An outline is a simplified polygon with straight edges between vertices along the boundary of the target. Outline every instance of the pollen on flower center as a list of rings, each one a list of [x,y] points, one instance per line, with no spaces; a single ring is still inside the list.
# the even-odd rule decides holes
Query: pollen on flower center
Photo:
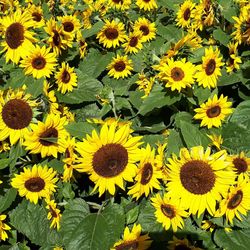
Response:
[[[23,43],[24,39],[24,26],[17,22],[16,23],[12,23],[7,29],[5,33],[5,38],[6,42],[11,49],[16,49]]]
[[[187,21],[190,17],[191,12],[189,8],[187,8],[184,13],[183,16],[184,20]]]
[[[142,31],[144,36],[148,35],[149,34],[149,30],[148,26],[144,25],[141,25],[140,27],[140,31]]]
[[[68,32],[72,32],[74,29],[74,24],[71,22],[65,22],[63,23],[64,31]]]
[[[150,181],[153,174],[153,169],[151,163],[146,163],[143,168],[142,172],[141,183],[143,185],[145,185]]]
[[[216,67],[216,63],[214,59],[210,59],[206,65],[205,71],[207,75],[212,75],[214,72]]]
[[[184,77],[184,73],[182,69],[178,67],[174,67],[171,71],[171,77],[176,81],[181,81]]]
[[[240,190],[239,189],[235,195],[234,193],[234,195],[229,201],[227,207],[230,209],[235,209],[241,202],[243,198],[243,192]]]
[[[129,46],[133,47],[137,47],[136,46],[138,43],[138,37],[134,36],[130,39]]]
[[[237,172],[238,174],[246,172],[248,167],[247,163],[244,159],[240,158],[235,158],[233,161],[234,166],[237,170]]]
[[[206,112],[206,113],[209,118],[213,118],[219,116],[221,112],[221,110],[220,106],[216,106],[209,108]]]
[[[42,15],[41,14],[37,12],[33,12],[32,15],[34,21],[39,22],[41,21],[42,17]]]
[[[115,63],[114,68],[116,71],[121,72],[124,70],[125,70],[126,66],[124,62],[122,61],[118,61],[120,62]]]
[[[68,83],[69,82],[71,78],[69,72],[66,70],[64,70],[62,74],[62,77],[61,78],[63,83]]]
[[[117,29],[113,28],[107,28],[104,32],[105,36],[110,40],[113,40],[117,38],[119,34],[118,33]]]
[[[61,41],[60,34],[55,30],[53,30],[54,35],[53,36],[53,43],[55,46],[59,46]]]
[[[31,178],[26,181],[25,182],[25,188],[31,192],[38,192],[44,189],[45,185],[45,183],[43,179],[39,177],[35,177]]]
[[[163,214],[167,217],[171,219],[174,218],[176,213],[174,208],[172,208],[174,207],[168,204],[164,204],[164,206],[162,203],[161,208],[161,210]]]
[[[37,56],[39,57],[35,57],[32,61],[32,67],[38,70],[40,70],[44,68],[46,64],[46,60],[41,56]]]

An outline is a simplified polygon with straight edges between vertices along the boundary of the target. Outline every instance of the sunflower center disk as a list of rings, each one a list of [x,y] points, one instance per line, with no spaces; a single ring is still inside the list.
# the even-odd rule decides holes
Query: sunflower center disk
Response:
[[[219,116],[221,112],[221,110],[220,106],[216,106],[209,108],[206,112],[206,113],[209,118],[213,118]]]
[[[18,99],[15,99],[8,101],[4,106],[2,110],[2,118],[4,122],[9,128],[14,129],[22,129],[28,126],[30,123],[32,119],[32,114],[33,116],[32,110],[28,103],[22,100]]]
[[[161,205],[161,210],[163,214],[167,217],[171,219],[175,217],[175,212],[174,208],[170,205],[164,204],[166,205]]]
[[[212,75],[214,72],[216,67],[216,63],[214,59],[210,59],[206,66],[205,71],[207,75]]]
[[[122,145],[118,144],[114,144],[110,143],[112,144],[107,144],[103,146],[94,154],[92,163],[94,171],[99,175],[105,177],[114,177],[118,175],[123,172],[123,171],[127,165],[128,161],[128,153],[127,151]]]
[[[44,68],[46,64],[46,60],[41,56],[39,56],[35,58],[32,60],[32,67],[38,70],[40,70]]]
[[[119,35],[117,29],[113,28],[107,28],[104,32],[104,33],[107,38],[107,39],[112,40],[116,39],[118,36]]]
[[[193,160],[186,163],[181,167],[180,176],[181,182],[185,189],[187,189],[190,193],[202,195],[208,193],[214,187],[215,181],[215,175],[211,167],[206,162],[199,160]]]
[[[35,12],[33,13],[32,14],[33,20],[37,22],[40,22],[42,18],[42,15],[40,13],[36,12]]]
[[[122,5],[123,1],[124,0],[112,0],[113,2],[118,4],[121,3]]]
[[[63,83],[68,83],[69,82],[71,78],[69,72],[66,70],[64,70],[63,74],[62,72],[62,77],[61,78]]]
[[[57,216],[57,214],[55,210],[50,206],[49,205],[51,216],[54,218],[58,217]]]
[[[153,174],[153,169],[151,164],[150,163],[146,163],[143,168],[141,178],[141,183],[142,185],[146,185],[149,181],[150,183],[151,178]]]
[[[59,46],[61,41],[60,34],[55,30],[53,30],[53,34],[54,33],[52,40],[53,38],[53,43],[55,46]]]
[[[124,62],[122,61],[118,61],[120,62],[115,63],[114,67],[117,72],[123,72],[121,71],[125,70],[126,66]]]
[[[45,146],[49,146],[54,144],[56,143],[52,141],[53,139],[57,140],[58,136],[58,132],[55,128],[51,127],[53,128],[50,128],[44,131],[40,136],[39,142],[43,145]]]
[[[189,8],[187,8],[184,13],[183,16],[183,17],[185,21],[189,20],[191,12]]]
[[[129,46],[133,47],[137,47],[136,46],[138,43],[138,38],[135,36],[134,36],[130,39]]]
[[[237,172],[238,174],[243,173],[247,171],[248,166],[245,160],[241,158],[235,158],[233,161],[234,166],[237,170]]]
[[[149,34],[149,30],[148,26],[144,25],[140,26],[140,31],[142,31],[144,36],[148,35]]]
[[[25,183],[25,188],[31,192],[38,192],[44,189],[45,185],[45,183],[43,179],[39,177],[35,177],[28,179]]]
[[[65,22],[63,23],[64,31],[68,32],[72,32],[74,29],[74,24],[71,22]]]
[[[175,81],[181,81],[184,77],[184,73],[182,69],[178,67],[174,67],[171,71],[171,76],[174,80]]]
[[[115,247],[116,250],[137,250],[139,245],[137,241],[127,241],[129,242],[125,242]]]
[[[23,43],[24,39],[24,26],[17,22],[12,24],[7,28],[5,35],[5,38],[6,42],[11,49],[16,49]]]
[[[227,206],[229,209],[233,209],[237,207],[241,202],[243,197],[243,192],[240,190],[238,190],[236,194],[230,199]]]

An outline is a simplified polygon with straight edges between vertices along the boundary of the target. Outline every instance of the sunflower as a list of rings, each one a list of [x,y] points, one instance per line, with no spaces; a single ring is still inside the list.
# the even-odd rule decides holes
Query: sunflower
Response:
[[[21,10],[17,10],[17,11],[13,13],[3,17],[1,20],[1,26],[3,37],[2,35],[3,41],[0,43],[3,48],[1,52],[7,51],[5,57],[6,55],[6,62],[9,62],[10,60],[15,63],[19,63],[20,58],[24,58],[32,45],[36,41],[34,32],[28,30],[35,25],[30,14],[26,11],[22,13]]]
[[[15,177],[11,180],[11,184],[14,188],[18,189],[19,195],[22,197],[24,197],[34,203],[37,204],[39,198],[46,197],[44,198],[49,197],[52,193],[56,191],[55,189],[56,187],[55,183],[57,182],[58,178],[55,177],[57,173],[57,172],[53,170],[53,169],[46,166],[34,165],[31,169],[29,168],[24,167],[24,171],[19,174],[20,175],[15,174]]]
[[[97,35],[97,39],[99,39],[99,43],[103,44],[106,48],[116,47],[120,45],[120,42],[124,42],[125,41],[127,36],[126,36],[124,28],[125,28],[123,23],[119,22],[117,22],[114,20],[111,21],[105,20],[105,24],[101,30],[102,31],[99,31]]]
[[[136,4],[139,8],[140,9],[146,11],[151,11],[157,8],[158,7],[156,1],[154,0],[136,0]]]
[[[47,218],[49,219],[47,220],[52,220],[51,223],[50,228],[56,228],[58,231],[60,228],[60,220],[62,216],[59,209],[56,207],[57,205],[54,200],[51,200],[47,198],[46,200],[47,206],[45,207],[49,210]]]
[[[141,154],[142,156],[140,160],[139,166],[137,170],[137,174],[135,178],[136,182],[136,184],[131,187],[130,188],[130,192],[129,190],[128,195],[130,195],[137,200],[138,200],[144,193],[147,198],[150,192],[151,194],[154,188],[159,190],[161,188],[160,185],[159,179],[163,178],[162,177],[160,166],[157,166],[157,163],[155,159],[155,150],[150,148],[150,144],[147,144],[146,148],[141,149]]]
[[[112,8],[122,11],[128,10],[130,8],[131,4],[131,0],[109,0],[109,6]]]
[[[155,82],[155,77],[151,77],[149,78],[143,73],[139,73],[138,76],[139,79],[136,82],[137,85],[139,90],[143,90],[145,94],[140,98],[146,98],[150,94],[152,89]]]
[[[38,120],[38,124],[31,124],[32,131],[28,133],[25,137],[25,141],[24,141],[23,145],[26,146],[26,150],[30,150],[30,153],[33,154],[41,153],[42,158],[46,157],[51,155],[57,158],[57,154],[65,152],[65,139],[69,136],[68,132],[63,128],[67,123],[66,117],[59,118],[61,116],[52,114],[48,114],[44,123],[39,121]]]
[[[6,218],[7,216],[2,214],[1,216],[0,214],[0,241],[5,241],[8,237],[7,233],[5,232],[11,229],[8,225],[3,222]]]
[[[39,103],[35,100],[33,100],[31,95],[25,93],[25,88],[21,88],[15,90],[9,89],[5,94],[1,93],[0,96],[0,141],[2,141],[9,137],[10,143],[12,145],[16,143],[19,139],[22,144],[24,137],[29,133],[30,127],[36,120],[35,118],[38,113],[37,108]]]
[[[126,125],[119,127],[115,121],[109,126],[105,123],[102,127],[99,136],[95,130],[92,131],[92,136],[87,135],[87,138],[76,144],[76,150],[81,156],[78,161],[80,162],[76,167],[77,171],[82,172],[86,172],[90,174],[90,178],[95,184],[94,191],[99,187],[99,197],[107,190],[113,196],[115,192],[115,185],[117,185],[124,190],[124,185],[123,180],[129,181],[133,181],[133,178],[136,174],[136,170],[137,168],[135,164],[140,159],[140,151],[138,147],[141,143],[141,136],[132,137],[130,133],[131,131],[130,126]]]
[[[0,141],[0,153],[5,152],[10,150],[10,144],[6,141]]]
[[[141,231],[142,229],[140,224],[136,225],[135,223],[132,228],[131,233],[128,227],[126,227],[124,231],[123,240],[120,240],[114,244],[114,246],[110,249],[113,250],[123,250],[128,249],[144,250],[149,249],[150,246],[152,242],[150,239],[150,236],[149,238],[148,233],[144,235],[141,235]]]
[[[234,170],[237,174],[238,175],[242,175],[244,178],[249,179],[250,175],[250,158],[246,156],[244,152],[241,152],[237,155],[229,155],[229,159],[232,162]]]
[[[134,27],[134,32],[142,32],[142,36],[141,40],[142,42],[146,42],[151,40],[155,38],[156,36],[156,30],[155,23],[152,23],[147,19],[143,17],[144,18],[139,18],[134,24],[133,29]]]
[[[75,15],[67,15],[65,16],[59,17],[57,18],[61,23],[63,27],[63,32],[64,32],[66,36],[71,37],[73,39],[78,31],[81,29],[81,24],[80,22]]]
[[[218,76],[221,76],[221,68],[219,68],[225,64],[222,61],[222,57],[219,57],[220,52],[218,48],[216,48],[214,52],[212,47],[205,49],[205,56],[202,57],[202,65],[200,65],[196,66],[197,71],[195,75],[196,80],[197,78],[198,84],[199,86],[203,86],[205,88],[214,88],[217,86],[217,82]]]
[[[59,27],[59,26],[53,18],[49,19],[51,20],[48,20],[46,25],[44,29],[46,29],[45,30],[49,36],[48,40],[47,38],[47,43],[49,44],[50,48],[52,48],[54,53],[58,56],[59,55],[62,53],[62,50],[66,50],[67,47],[72,47],[72,40],[71,36],[66,36],[64,31],[64,27],[62,26]]]
[[[178,237],[173,236],[173,240],[172,241],[168,241],[168,248],[166,249],[171,250],[202,250],[201,248],[193,246],[188,240],[187,238],[181,239],[176,238]]]
[[[197,108],[193,110],[197,113],[194,115],[194,119],[202,120],[200,126],[207,126],[208,128],[209,129],[213,127],[220,127],[227,116],[233,112],[233,109],[231,108],[232,104],[232,102],[227,101],[227,97],[224,97],[223,94],[219,97],[215,94],[212,99],[210,97],[207,102],[200,105],[200,108]]]
[[[186,62],[186,59],[184,58],[178,61],[174,61],[174,60],[175,59],[171,58],[169,60],[168,58],[166,63],[162,63],[158,68],[160,72],[158,75],[159,79],[165,82],[165,86],[169,88],[171,88],[171,92],[176,90],[179,92],[183,89],[187,87],[191,87],[191,86],[194,82],[193,78],[195,70],[195,66],[190,62]]]
[[[31,47],[30,51],[25,58],[21,61],[20,66],[24,68],[25,74],[25,75],[29,75],[32,74],[34,78],[49,77],[52,73],[53,72],[56,65],[57,60],[55,54],[50,52],[50,48],[46,48],[44,45],[41,49],[38,45]]]
[[[154,213],[157,220],[157,222],[162,223],[163,227],[167,230],[172,226],[173,231],[176,232],[178,227],[182,229],[184,225],[183,217],[187,217],[188,213],[185,211],[185,207],[180,204],[180,199],[173,199],[168,196],[165,193],[163,199],[159,193],[157,193],[155,197],[151,198],[152,204],[155,208],[156,209],[155,213]]]
[[[221,150],[221,144],[223,143],[223,139],[221,135],[211,134],[212,135],[207,135],[210,140],[211,140],[211,144],[214,146],[219,150]]]
[[[108,71],[109,69],[108,75],[115,78],[115,79],[124,78],[132,74],[131,71],[132,70],[133,70],[132,60],[130,59],[128,59],[127,55],[122,56],[118,55],[116,57],[112,59],[112,61],[107,67]]]
[[[207,148],[205,152],[202,146],[197,146],[190,149],[190,153],[185,147],[180,150],[180,158],[173,154],[172,158],[168,159],[169,163],[166,165],[169,169],[168,181],[167,185],[168,195],[175,198],[181,198],[181,204],[188,207],[191,214],[195,214],[198,213],[198,218],[206,209],[212,215],[215,213],[216,201],[221,200],[221,195],[226,196],[230,184],[234,183],[235,174],[230,167],[230,163],[226,159],[227,155],[225,150],[223,150],[211,155],[211,148]]]
[[[242,178],[240,178],[237,183],[237,186],[231,186],[229,190],[229,192],[226,198],[221,201],[220,202],[220,206],[215,215],[216,217],[220,217],[224,215],[226,216],[226,221],[230,223],[231,225],[233,224],[233,220],[235,217],[242,221],[241,213],[245,216],[247,215],[247,211],[250,210],[250,183]]]
[[[143,47],[141,39],[142,35],[142,32],[132,32],[127,39],[127,40],[128,41],[123,44],[124,50],[126,54],[131,53],[139,53],[137,52],[143,48]]]
[[[227,62],[227,66],[226,69],[228,73],[232,73],[234,70],[238,70],[240,68],[239,64],[243,62],[242,61],[240,57],[238,55],[237,49],[238,45],[237,41],[236,43],[231,43],[231,41],[228,45],[229,53],[229,58]]]
[[[58,86],[58,91],[59,91],[63,94],[65,94],[67,92],[71,92],[73,91],[73,87],[76,87],[77,85],[77,76],[75,72],[74,73],[74,68],[69,66],[68,63],[63,62],[60,69],[59,70],[55,75],[56,82]]]
[[[28,11],[31,15],[34,22],[34,27],[37,28],[43,27],[45,25],[45,21],[43,15],[43,11],[41,6],[37,6],[33,4],[31,4],[30,6],[29,4],[27,11],[28,9]]]
[[[185,0],[183,4],[180,7],[177,13],[177,17],[176,22],[177,20],[177,26],[184,28],[189,26],[191,22],[191,20],[194,16],[194,12],[195,4],[190,0]]]
[[[87,41],[86,43],[85,39],[81,38],[79,41],[79,47],[80,59],[84,58],[87,52]]]

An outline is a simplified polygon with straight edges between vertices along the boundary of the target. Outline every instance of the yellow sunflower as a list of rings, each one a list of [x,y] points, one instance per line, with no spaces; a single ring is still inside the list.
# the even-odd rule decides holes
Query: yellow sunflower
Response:
[[[15,90],[9,89],[5,94],[1,93],[0,96],[0,141],[2,141],[9,137],[10,143],[12,145],[16,143],[20,138],[20,142],[23,143],[24,136],[28,134],[30,127],[36,120],[35,118],[38,113],[37,108],[39,103],[35,100],[32,100],[32,96],[25,93],[25,88],[21,88]]]
[[[141,235],[141,231],[142,229],[140,224],[136,225],[135,223],[132,228],[131,233],[128,227],[125,228],[124,232],[123,239],[118,241],[114,245],[110,250],[123,250],[128,249],[145,250],[149,249],[150,246],[152,242],[150,239],[150,236],[149,238],[148,233],[144,235]]]
[[[166,230],[170,229],[171,225],[174,232],[176,232],[178,228],[182,229],[184,225],[183,217],[187,217],[189,214],[185,211],[185,207],[180,203],[180,199],[175,199],[171,198],[165,194],[163,198],[161,196],[158,192],[155,197],[151,198],[152,204],[155,208],[156,209],[155,213],[154,213],[157,220],[157,222],[161,223],[165,229]]]
[[[127,39],[127,40],[128,41],[123,44],[124,50],[126,54],[131,53],[136,53],[143,48],[142,41],[141,42],[142,33],[140,32],[132,32]]]
[[[218,48],[216,48],[214,52],[212,47],[205,49],[205,56],[202,57],[202,65],[200,65],[196,66],[197,71],[195,75],[196,80],[197,78],[198,84],[199,86],[203,86],[205,88],[215,88],[217,85],[217,81],[219,76],[221,76],[221,68],[219,68],[225,64],[222,61],[222,57],[219,57],[220,52]]]
[[[226,221],[233,225],[233,220],[235,217],[242,221],[241,213],[242,214],[246,216],[249,209],[250,211],[250,183],[242,178],[240,178],[237,183],[237,186],[231,186],[229,190],[229,192],[226,198],[221,201],[220,202],[220,206],[215,215],[216,217],[220,217],[224,215],[226,216]]]
[[[120,45],[120,41],[121,42],[123,43],[126,39],[127,36],[126,36],[124,28],[125,28],[123,23],[119,22],[117,22],[114,20],[111,21],[105,20],[105,24],[101,30],[102,31],[99,31],[97,35],[97,39],[99,39],[99,43],[104,45],[104,47],[109,48],[114,47],[114,48]]]
[[[201,248],[193,246],[188,240],[189,239],[183,238],[185,239],[178,239],[177,237],[173,236],[173,240],[172,241],[168,241],[168,248],[166,249],[171,250],[202,250]]]
[[[210,140],[211,140],[211,144],[214,146],[219,150],[221,149],[221,144],[223,143],[223,139],[221,135],[213,134],[209,135],[207,135]]]
[[[7,216],[2,214],[1,216],[0,214],[0,241],[5,241],[8,237],[7,233],[5,232],[11,229],[8,225],[3,222],[6,218]]]
[[[131,4],[131,0],[109,0],[108,2],[110,7],[121,11],[128,10],[130,8]]]
[[[159,79],[165,82],[165,86],[169,88],[171,88],[171,92],[176,90],[179,92],[187,87],[191,87],[191,86],[194,82],[193,78],[195,70],[195,66],[190,62],[186,62],[186,59],[184,58],[178,61],[174,61],[174,60],[175,59],[171,58],[166,60],[168,61],[159,65],[158,70],[161,72],[157,75]]]
[[[177,19],[176,17],[177,25],[178,26],[179,26],[183,28],[187,27],[191,24],[191,20],[194,16],[194,12],[195,4],[190,0],[185,0],[183,4],[180,7],[177,13]]]
[[[53,169],[46,166],[34,165],[31,169],[29,168],[24,167],[23,171],[19,175],[15,174],[15,177],[11,180],[11,184],[14,188],[18,189],[19,195],[22,197],[24,197],[34,203],[37,204],[39,198],[45,197],[45,198],[49,197],[52,193],[56,191],[55,189],[56,187],[55,183],[57,182],[58,178],[55,177],[57,173]]]
[[[66,151],[65,144],[65,140],[69,135],[67,131],[66,131],[64,127],[67,123],[66,117],[61,117],[61,119],[59,115],[48,114],[44,123],[39,121],[38,120],[38,124],[31,124],[32,131],[28,133],[25,137],[25,141],[24,141],[23,145],[26,146],[26,150],[30,150],[30,154],[36,154],[41,153],[42,158],[52,155],[56,158],[58,153],[62,153]]]
[[[45,25],[45,21],[43,15],[43,11],[41,6],[37,6],[33,4],[31,4],[30,6],[29,4],[27,11],[28,9],[28,11],[31,15],[34,22],[34,27],[37,28],[43,27]]]
[[[155,38],[156,36],[156,30],[155,23],[152,23],[147,19],[143,17],[144,18],[138,18],[134,24],[133,28],[134,30],[134,32],[142,32],[141,42],[146,42],[151,40]]]
[[[60,228],[60,221],[62,216],[59,209],[56,207],[57,205],[54,200],[50,200],[48,197],[46,200],[47,206],[45,207],[49,210],[47,218],[49,219],[47,220],[52,220],[51,223],[50,228],[56,228],[58,231]]]
[[[72,47],[72,39],[70,36],[66,36],[64,31],[64,27],[62,26],[59,27],[59,26],[56,21],[52,18],[49,20],[48,20],[44,29],[50,37],[47,40],[48,45],[49,43],[50,48],[52,48],[54,53],[58,56],[59,55],[62,53],[62,50],[66,50],[67,47]]]
[[[244,178],[249,179],[250,175],[250,158],[246,156],[244,152],[241,152],[237,155],[229,155],[229,160],[232,162],[234,170],[237,174],[238,175],[242,175]]]
[[[169,197],[181,198],[181,204],[188,207],[191,214],[198,214],[198,218],[206,210],[213,216],[215,212],[216,202],[221,199],[221,195],[226,196],[229,186],[234,182],[235,174],[232,170],[230,163],[226,159],[227,155],[225,150],[223,150],[211,155],[211,148],[207,148],[205,152],[202,146],[197,146],[190,149],[190,153],[185,147],[180,150],[180,158],[173,154],[172,158],[168,159],[169,163],[166,165],[169,169],[167,188]]]
[[[87,52],[87,41],[86,43],[85,39],[81,38],[79,41],[79,51],[81,60],[83,58],[84,58]]]
[[[235,43],[230,42],[228,45],[229,53],[229,58],[227,62],[227,66],[226,69],[228,73],[232,73],[234,70],[238,70],[240,68],[239,64],[243,62],[242,61],[240,57],[239,58],[237,50],[238,44],[237,42]]]
[[[111,63],[107,66],[107,70],[109,70],[108,75],[115,78],[115,79],[124,78],[132,74],[131,71],[133,68],[132,60],[130,59],[128,59],[127,55],[122,56],[118,55],[114,58],[113,58]]]
[[[10,144],[6,141],[0,141],[0,153],[5,152],[10,150]]]
[[[15,63],[19,63],[20,58],[24,58],[32,45],[36,41],[34,32],[30,31],[29,29],[34,26],[34,22],[30,14],[26,11],[22,13],[21,10],[17,10],[17,11],[13,13],[3,17],[1,20],[1,26],[3,37],[2,35],[3,40],[1,43],[2,48],[1,52],[7,51],[5,57],[6,55],[6,62],[9,62],[10,60]]]
[[[233,112],[233,108],[231,108],[233,102],[227,101],[227,97],[224,97],[223,94],[219,97],[215,94],[212,99],[210,97],[206,103],[201,104],[199,108],[193,110],[197,113],[194,115],[194,119],[201,120],[202,120],[200,126],[207,126],[208,128],[209,129],[213,127],[220,127],[227,116]]]
[[[133,178],[136,174],[136,170],[137,168],[135,164],[140,158],[140,151],[138,147],[141,143],[141,136],[136,136],[134,137],[130,135],[131,130],[129,125],[126,125],[119,127],[115,121],[109,127],[106,123],[102,126],[99,136],[95,130],[92,131],[92,136],[87,135],[87,138],[76,144],[76,150],[81,156],[78,161],[80,162],[76,167],[77,171],[82,172],[86,172],[90,174],[90,178],[95,184],[94,191],[99,187],[99,197],[107,190],[113,196],[115,192],[115,185],[117,185],[124,190],[124,184],[123,180],[129,181],[133,181]]]
[[[59,70],[55,75],[56,82],[58,86],[58,91],[59,91],[63,94],[65,94],[67,92],[71,92],[73,91],[73,87],[76,87],[77,85],[77,76],[75,72],[74,71],[74,67],[71,67],[67,64],[69,63],[62,62],[61,68]]]
[[[29,52],[25,58],[21,61],[20,66],[24,68],[25,74],[25,75],[29,75],[32,74],[34,78],[49,77],[52,73],[57,63],[57,60],[55,54],[50,52],[50,48],[47,48],[44,46],[40,48],[38,45],[31,47]]]
[[[128,193],[128,195],[130,195],[137,200],[144,194],[145,194],[146,198],[152,192],[154,188],[160,190],[160,184],[159,180],[162,178],[162,174],[160,168],[160,166],[157,166],[157,163],[155,159],[155,150],[151,148],[149,144],[147,144],[146,148],[141,149],[141,154],[142,156],[138,167],[137,172],[135,179],[136,183],[131,187]]]
[[[141,98],[143,99],[150,95],[152,89],[155,82],[155,77],[152,77],[148,78],[144,73],[139,73],[138,76],[139,79],[136,82],[137,85],[139,90],[143,90],[145,94]]]
[[[146,11],[151,11],[157,8],[158,7],[156,1],[154,0],[136,0],[136,4],[139,8],[140,9]]]

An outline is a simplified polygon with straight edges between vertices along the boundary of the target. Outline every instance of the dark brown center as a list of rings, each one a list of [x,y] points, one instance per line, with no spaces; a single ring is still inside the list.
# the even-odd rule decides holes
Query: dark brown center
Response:
[[[71,157],[69,149],[67,148],[65,151],[65,158],[70,158]]]
[[[209,108],[206,112],[206,113],[209,118],[213,118],[219,116],[221,112],[221,110],[220,106],[216,106]]]
[[[95,153],[93,157],[92,163],[94,171],[99,175],[105,177],[114,177],[120,174],[124,170],[127,165],[128,161],[128,153],[126,149],[121,145],[120,144],[110,143],[112,144],[107,144],[103,146],[96,152]]]
[[[31,178],[24,182],[26,183],[24,184],[25,188],[31,192],[38,192],[44,189],[45,185],[45,183],[43,179],[39,177],[35,177]]]
[[[12,23],[7,29],[5,33],[5,38],[6,42],[11,49],[17,49],[23,43],[24,39],[24,29],[23,25],[17,22],[16,23]]]
[[[121,3],[122,5],[123,1],[124,0],[112,0],[113,2],[117,4]]]
[[[64,31],[68,32],[72,32],[74,29],[74,24],[71,22],[65,22],[63,23]]]
[[[185,21],[188,21],[190,17],[191,12],[189,8],[187,8],[184,12],[183,17]]]
[[[136,46],[138,43],[138,37],[137,36],[133,36],[133,38],[132,36],[129,42],[129,46],[132,47],[136,47]]]
[[[31,63],[33,68],[39,70],[43,69],[45,66],[46,65],[46,61],[44,57],[40,56],[33,58]]]
[[[128,241],[121,244],[115,247],[116,250],[138,250],[139,245],[138,241],[134,240],[135,241]]]
[[[206,65],[205,70],[205,71],[208,76],[213,74],[216,68],[216,63],[214,59],[210,59]]]
[[[205,162],[201,160],[191,160],[183,165],[181,168],[180,173],[180,178],[181,182],[185,189],[194,194],[200,195],[208,193],[214,187],[215,181],[215,175],[210,165]]]
[[[105,29],[104,33],[107,39],[112,40],[116,39],[117,38],[119,34],[117,30],[118,29],[112,28],[108,28],[106,29]]]
[[[146,185],[149,181],[150,183],[151,178],[153,174],[153,169],[151,163],[146,163],[143,167],[141,177],[141,183],[142,185]]]
[[[237,157],[237,159],[236,157],[233,161],[234,166],[237,170],[237,172],[238,174],[246,172],[248,168],[247,162],[242,158]]]
[[[168,204],[164,204],[164,206],[162,203],[161,208],[161,210],[163,214],[167,217],[171,219],[175,217],[176,213],[174,208],[173,206]]]
[[[148,35],[149,34],[149,30],[148,26],[144,25],[141,25],[140,27],[140,31],[142,31],[144,36]]]
[[[236,194],[234,194],[232,198],[229,201],[227,207],[229,209],[235,209],[241,202],[243,198],[243,192],[240,190],[238,190]]]
[[[50,206],[49,207],[49,208],[51,215],[53,218],[57,218],[57,214],[55,210]]]
[[[114,68],[117,72],[122,72],[124,69],[125,71],[126,65],[123,61],[119,61],[115,63]]]
[[[37,12],[33,12],[32,15],[34,21],[39,22],[42,20],[42,15],[41,14]]]
[[[59,46],[61,41],[60,35],[57,30],[53,30],[54,35],[53,36],[53,43],[55,46]]]
[[[3,106],[2,111],[2,118],[4,122],[9,128],[19,130],[17,129],[22,129],[27,127],[30,123],[32,119],[33,113],[31,108],[27,102],[23,100],[18,99],[14,99],[9,101]]]
[[[66,70],[64,70],[62,74],[61,79],[63,83],[68,83],[69,82],[71,78],[70,73]]]
[[[184,77],[185,76],[184,72],[181,68],[177,67],[174,67],[171,71],[171,78],[175,81],[181,81]]]
[[[58,132],[56,128],[50,127],[52,128],[49,128],[42,133],[40,134],[39,141],[43,146],[48,146],[52,145],[56,143],[57,142],[54,142],[58,139]],[[52,140],[56,140],[54,141]]]

